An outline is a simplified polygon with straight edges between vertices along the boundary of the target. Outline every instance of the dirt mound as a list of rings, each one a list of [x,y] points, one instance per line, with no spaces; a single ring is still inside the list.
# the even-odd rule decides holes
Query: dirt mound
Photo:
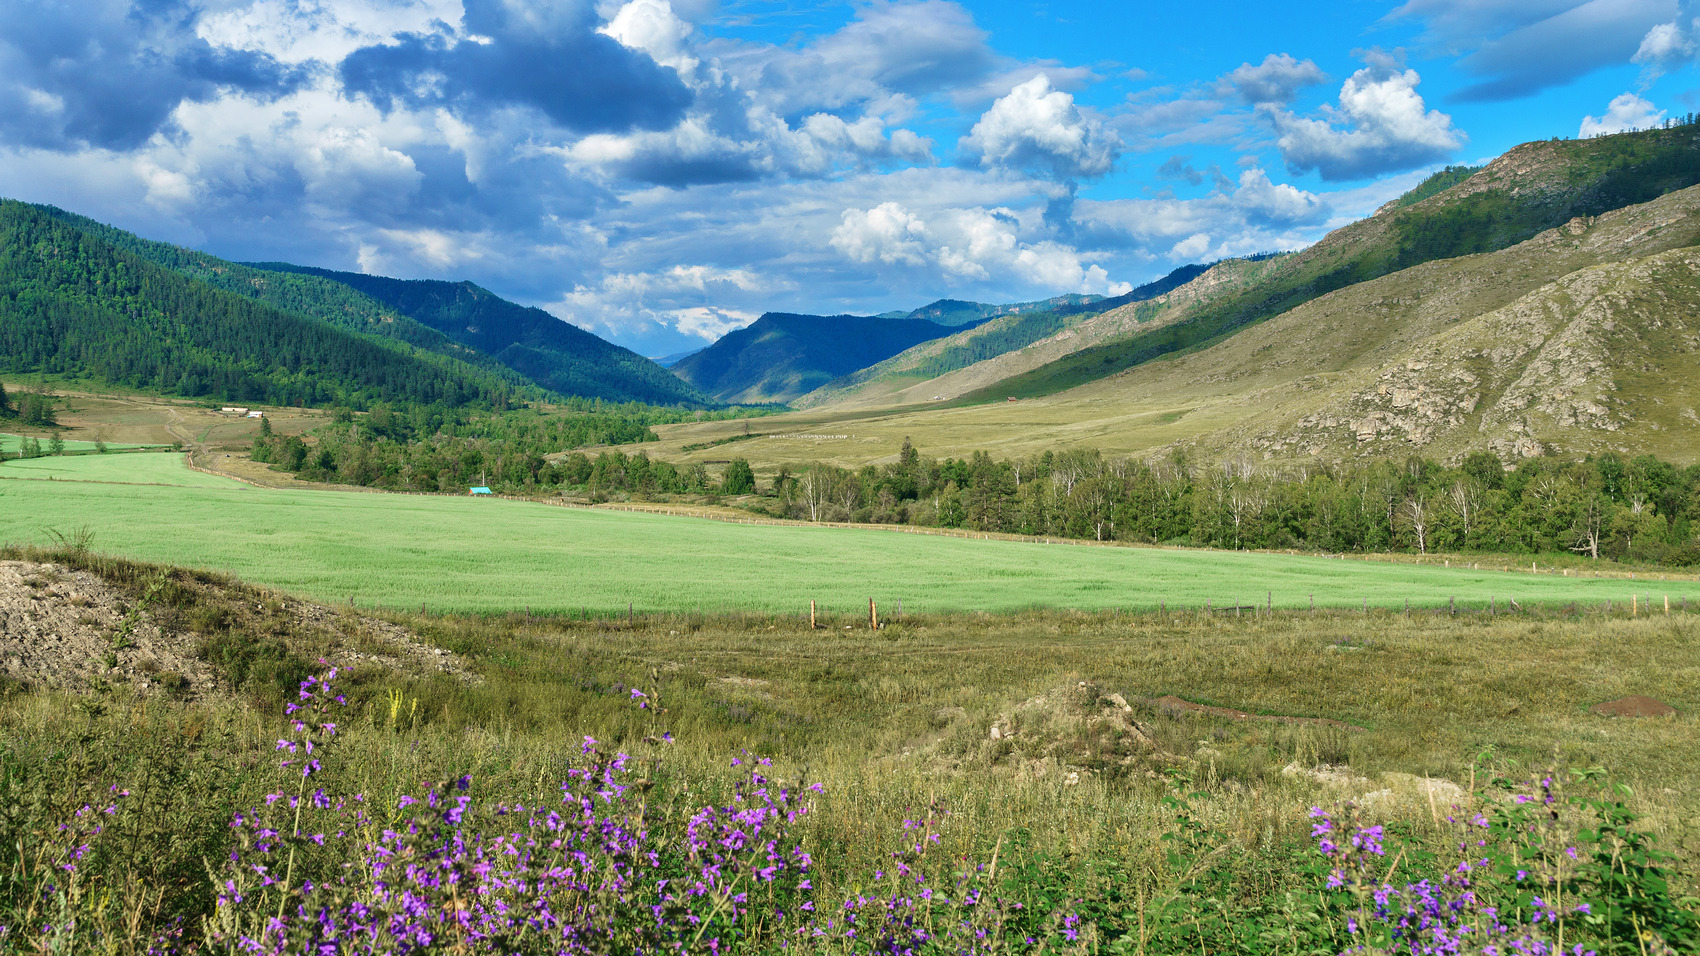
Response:
[[[85,691],[107,683],[127,683],[144,692],[166,689],[182,694],[211,692],[217,685],[212,669],[195,657],[193,641],[161,629],[143,612],[136,612],[127,597],[90,573],[48,564],[0,561],[0,664],[8,677],[26,684]]]
[[[1238,720],[1248,720],[1283,723],[1297,725],[1327,726],[1359,732],[1366,728],[1331,719],[1272,715],[1256,715],[1228,708],[1194,703],[1172,695],[1156,698],[1140,698],[1141,702],[1150,707],[1174,713],[1198,713]]]
[[[991,722],[986,742],[988,761],[994,766],[1012,769],[1023,775],[1042,777],[1053,770],[1061,772],[1067,782],[1077,782],[1081,775],[1126,769],[1154,755],[1157,749],[1148,732],[1133,718],[1131,705],[1119,694],[1107,692],[1096,684],[1082,681],[1024,701]]]
[[[1605,716],[1638,718],[1671,716],[1676,713],[1675,707],[1655,699],[1638,695],[1634,695],[1598,704],[1591,708],[1592,712]]]
[[[137,596],[92,573],[50,563],[0,560],[0,673],[20,684],[84,693],[121,685],[143,693],[166,692],[185,699],[219,693],[219,673],[198,654],[204,636],[175,609],[153,599],[166,580]],[[286,632],[303,644],[302,650],[338,666],[367,665],[414,675],[444,673],[474,681],[451,653],[425,644],[401,626],[234,585],[225,592],[216,584],[193,580],[171,582],[206,596],[221,626],[271,634]]]

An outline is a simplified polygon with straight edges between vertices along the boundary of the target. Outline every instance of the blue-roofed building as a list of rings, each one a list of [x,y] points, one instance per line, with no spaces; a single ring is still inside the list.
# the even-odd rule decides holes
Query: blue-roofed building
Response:
[[[493,493],[491,489],[487,487],[473,487],[469,489],[470,494],[475,495],[492,495]]]

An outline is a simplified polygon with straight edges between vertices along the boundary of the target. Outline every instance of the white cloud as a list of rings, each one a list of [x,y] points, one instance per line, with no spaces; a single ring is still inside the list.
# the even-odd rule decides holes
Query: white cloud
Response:
[[[461,0],[266,0],[258,0],[207,13],[195,23],[196,34],[214,45],[235,49],[264,51],[284,63],[303,63],[314,59],[332,64],[360,47],[383,42],[399,33],[427,31],[433,22],[458,23],[462,14]]]
[[[868,210],[847,209],[829,244],[847,258],[858,263],[936,269],[945,282],[1015,281],[1046,290],[1118,294],[1132,287],[1123,282],[1112,282],[1105,270],[1068,245],[1046,238],[1023,239],[1021,232],[1034,230],[1010,209],[941,209],[928,224],[900,203],[887,202]]]
[[[753,323],[759,316],[754,313],[704,306],[669,311],[662,314],[672,320],[670,324],[679,332],[713,342],[731,331],[743,328]]]
[[[1610,103],[1604,116],[1597,118],[1591,115],[1585,116],[1580,124],[1579,135],[1584,138],[1656,126],[1664,120],[1665,110],[1655,110],[1654,104],[1634,94],[1626,92],[1615,97]]]
[[[1631,61],[1644,67],[1653,77],[1691,62],[1700,51],[1700,4],[1692,0],[1679,0],[1676,20],[1655,25],[1645,35]]]
[[[1416,90],[1421,78],[1414,69],[1401,70],[1379,56],[1342,83],[1338,107],[1324,107],[1321,119],[1305,118],[1284,110],[1264,108],[1278,135],[1277,144],[1288,166],[1297,173],[1317,169],[1325,180],[1345,180],[1366,178],[1393,171],[1400,171],[1444,158],[1463,144],[1464,137],[1446,113],[1428,109]]]
[[[833,233],[830,244],[852,261],[867,264],[877,262],[892,264],[920,265],[927,260],[926,243],[928,236],[925,223],[898,202],[886,202],[867,210],[845,210],[842,215],[842,223]]]
[[[1083,116],[1069,93],[1053,89],[1048,76],[1042,74],[1012,89],[1009,93],[995,102],[960,143],[964,151],[983,165],[1035,170],[1066,179],[1098,177],[1110,171],[1123,146],[1118,136],[1097,121]]]
[[[668,0],[630,0],[599,31],[613,38],[626,47],[646,52],[659,64],[671,67],[683,77],[689,79],[693,77],[700,62],[690,49],[692,27],[676,16]]]
[[[1267,55],[1258,66],[1247,63],[1222,77],[1218,84],[1219,95],[1234,95],[1249,104],[1287,104],[1304,87],[1324,82],[1327,77],[1320,67],[1309,59],[1301,61],[1284,53]]]
[[[1172,247],[1169,253],[1172,258],[1179,260],[1196,260],[1203,256],[1211,247],[1211,237],[1205,233],[1195,233]]]

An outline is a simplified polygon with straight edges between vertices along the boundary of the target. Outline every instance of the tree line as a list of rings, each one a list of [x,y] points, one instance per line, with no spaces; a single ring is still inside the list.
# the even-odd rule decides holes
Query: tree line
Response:
[[[552,461],[550,453],[594,445],[618,445],[657,440],[651,425],[749,416],[751,410],[735,408],[713,411],[571,398],[553,409],[535,407],[501,413],[485,413],[443,406],[374,406],[362,417],[341,409],[331,423],[305,436],[275,436],[262,418],[262,434],[254,441],[252,457],[305,480],[357,485],[398,491],[451,492],[482,484],[517,494],[582,488],[594,494],[723,494],[724,479],[713,479],[701,465],[685,469],[616,451],[602,453],[593,460],[580,452]],[[743,494],[754,490],[754,474],[744,462],[745,481],[736,481],[724,493]]]
[[[1241,461],[1193,463],[1183,454],[1141,461],[1072,448],[1001,461],[984,452],[943,460],[925,456],[906,439],[894,462],[852,470],[823,463],[785,465],[759,484],[748,461],[736,457],[716,476],[702,462],[680,465],[618,450],[550,456],[550,452],[579,445],[653,440],[646,425],[608,408],[550,422],[524,412],[451,420],[379,409],[357,422],[352,415],[317,432],[312,442],[269,435],[256,441],[255,458],[308,479],[412,491],[457,491],[483,483],[514,494],[575,492],[599,500],[617,497],[736,495],[750,511],[793,520],[902,524],[1053,537],[1243,549],[1292,549],[1325,552],[1475,552],[1555,554],[1678,565],[1700,565],[1700,465],[1680,467],[1650,455],[1627,457],[1608,452],[1578,462],[1534,457],[1507,469],[1493,453],[1476,452],[1451,465],[1420,457],[1282,468]]]
[[[1560,553],[1678,565],[1700,564],[1695,522],[1700,519],[1700,465],[1681,468],[1649,454],[1630,458],[1609,452],[1579,462],[1535,457],[1508,469],[1490,452],[1475,452],[1450,465],[1419,457],[1278,469],[1240,460],[1194,465],[1183,455],[1145,461],[1108,457],[1094,450],[1051,451],[1017,460],[994,460],[985,452],[941,461],[925,458],[906,441],[895,463],[852,470],[819,463],[779,472],[763,510],[795,519],[899,523],[1044,536],[1248,549],[1295,549],[1328,552],[1439,552]]]

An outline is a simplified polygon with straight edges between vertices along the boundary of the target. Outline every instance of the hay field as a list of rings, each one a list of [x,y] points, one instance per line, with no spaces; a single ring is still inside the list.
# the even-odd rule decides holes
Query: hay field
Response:
[[[1700,584],[1692,580],[1594,579],[1307,556],[981,540],[880,530],[741,524],[673,516],[558,507],[531,502],[314,490],[264,490],[187,470],[176,456],[123,454],[0,463],[0,543],[43,544],[87,526],[96,549],[136,559],[213,569],[322,600],[389,607],[491,613],[530,608],[536,613],[719,612],[805,613],[811,599],[825,611],[848,614],[875,599],[887,612],[1008,611],[1037,607],[1089,610],[1248,606],[1272,598],[1277,609],[1320,607],[1441,607],[1455,598],[1461,607],[1479,609],[1490,603],[1631,603],[1700,601]]]

